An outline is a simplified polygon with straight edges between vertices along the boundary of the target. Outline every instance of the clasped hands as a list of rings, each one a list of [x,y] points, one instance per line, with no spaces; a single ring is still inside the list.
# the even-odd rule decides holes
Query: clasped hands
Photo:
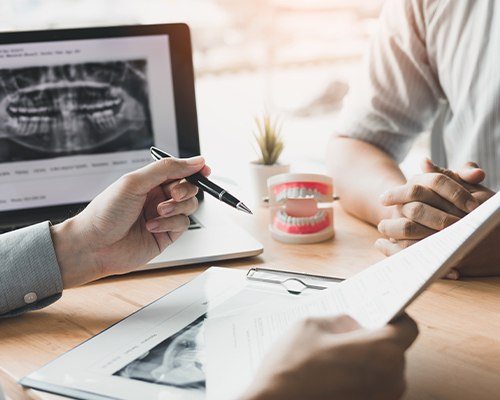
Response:
[[[381,220],[377,229],[386,237],[377,240],[375,246],[387,256],[391,255],[453,224],[472,211],[496,193],[480,184],[485,178],[485,173],[477,164],[470,162],[457,171],[443,169],[433,164],[430,160],[426,159],[422,165],[422,174],[414,176],[406,184],[395,187],[382,194],[380,200],[383,206],[391,207],[391,218]],[[451,270],[446,277],[450,279],[457,279],[462,275],[480,275],[491,272],[490,259],[484,259],[485,266],[478,262],[473,268],[469,265],[461,265]],[[486,249],[491,252],[491,246]]]

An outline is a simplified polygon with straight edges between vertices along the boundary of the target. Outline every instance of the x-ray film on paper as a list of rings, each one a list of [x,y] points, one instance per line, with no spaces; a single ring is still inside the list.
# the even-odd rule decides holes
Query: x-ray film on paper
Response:
[[[153,136],[149,102],[146,59],[105,62],[92,62],[51,66],[39,66],[11,69],[0,69],[0,163],[45,159],[80,154],[96,154],[145,149],[153,145]]]
[[[204,354],[204,338],[203,327],[206,317],[206,313],[185,327],[118,371],[114,375],[120,376],[124,378],[134,379],[203,393],[205,389]]]
[[[249,310],[255,310],[258,306],[269,310],[269,304],[278,305],[282,302],[287,302],[294,298],[298,300],[299,296],[291,296],[280,284],[277,291],[274,285],[270,286],[254,281],[248,281],[248,286],[238,291],[207,313],[202,314],[192,322],[182,328],[114,373],[114,376],[178,388],[190,392],[194,398],[204,398],[206,387],[206,366],[207,360],[205,342],[205,326],[210,314],[211,318],[234,313],[243,314]],[[307,291],[306,296],[311,293]],[[258,292],[258,299],[255,298]]]

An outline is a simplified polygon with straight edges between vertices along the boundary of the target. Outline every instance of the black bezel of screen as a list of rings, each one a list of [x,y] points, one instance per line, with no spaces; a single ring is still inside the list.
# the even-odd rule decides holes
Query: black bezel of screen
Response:
[[[185,24],[158,24],[154,25],[143,25],[85,28],[0,33],[0,45],[71,40],[154,35],[169,35],[169,40],[176,119],[179,152],[181,157],[188,157],[200,154],[194,82],[194,72],[192,58],[191,40],[189,27]],[[34,208],[29,208],[0,212],[0,226],[24,225],[46,220],[62,220],[74,215],[83,209],[88,203],[77,203],[64,205]]]

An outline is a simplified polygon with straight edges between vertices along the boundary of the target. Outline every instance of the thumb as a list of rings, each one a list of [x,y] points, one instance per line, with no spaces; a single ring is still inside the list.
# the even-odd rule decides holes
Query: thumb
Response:
[[[484,171],[477,164],[472,162],[468,162],[461,168],[456,172],[462,180],[470,184],[479,184],[484,180],[486,175]]]
[[[406,349],[414,342],[417,337],[419,332],[418,327],[414,320],[410,318],[407,314],[404,314],[395,320],[381,329],[377,332],[384,337],[392,340],[400,345]]]
[[[476,184],[481,182],[484,178],[484,171],[478,168],[476,164],[472,163],[468,163],[460,170],[456,172],[448,169],[442,168],[434,164],[429,158],[425,158],[421,164],[421,168],[424,173],[438,173],[443,174],[449,177],[459,183],[465,182],[467,184]],[[478,171],[480,171],[483,175],[480,177]],[[471,166],[476,165],[476,168]]]
[[[334,333],[334,334],[350,332],[356,330],[358,330],[362,328],[356,320],[351,317],[347,315],[338,315],[340,316],[318,318],[321,327],[330,333]]]
[[[423,173],[442,173],[444,170],[434,164],[429,158],[426,158],[422,161],[421,165],[421,169]]]
[[[171,158],[167,158],[152,162],[146,166],[128,174],[124,178],[128,191],[140,195],[145,195],[157,186],[169,181],[182,179],[201,171],[205,165],[205,160],[200,156],[185,159]]]

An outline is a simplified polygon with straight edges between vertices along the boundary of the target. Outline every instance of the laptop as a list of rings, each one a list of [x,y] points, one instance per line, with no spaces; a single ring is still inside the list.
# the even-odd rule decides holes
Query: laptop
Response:
[[[99,193],[122,175],[150,163],[149,147],[154,145],[180,157],[189,157],[200,154],[190,33],[185,24],[151,25],[0,33],[0,230],[6,231],[47,220],[57,223],[78,213]],[[180,239],[148,264],[145,268],[159,268],[258,255],[263,251],[262,245],[226,218],[225,214],[233,211],[220,202],[205,200],[200,192],[200,208],[191,218],[191,227]]]

